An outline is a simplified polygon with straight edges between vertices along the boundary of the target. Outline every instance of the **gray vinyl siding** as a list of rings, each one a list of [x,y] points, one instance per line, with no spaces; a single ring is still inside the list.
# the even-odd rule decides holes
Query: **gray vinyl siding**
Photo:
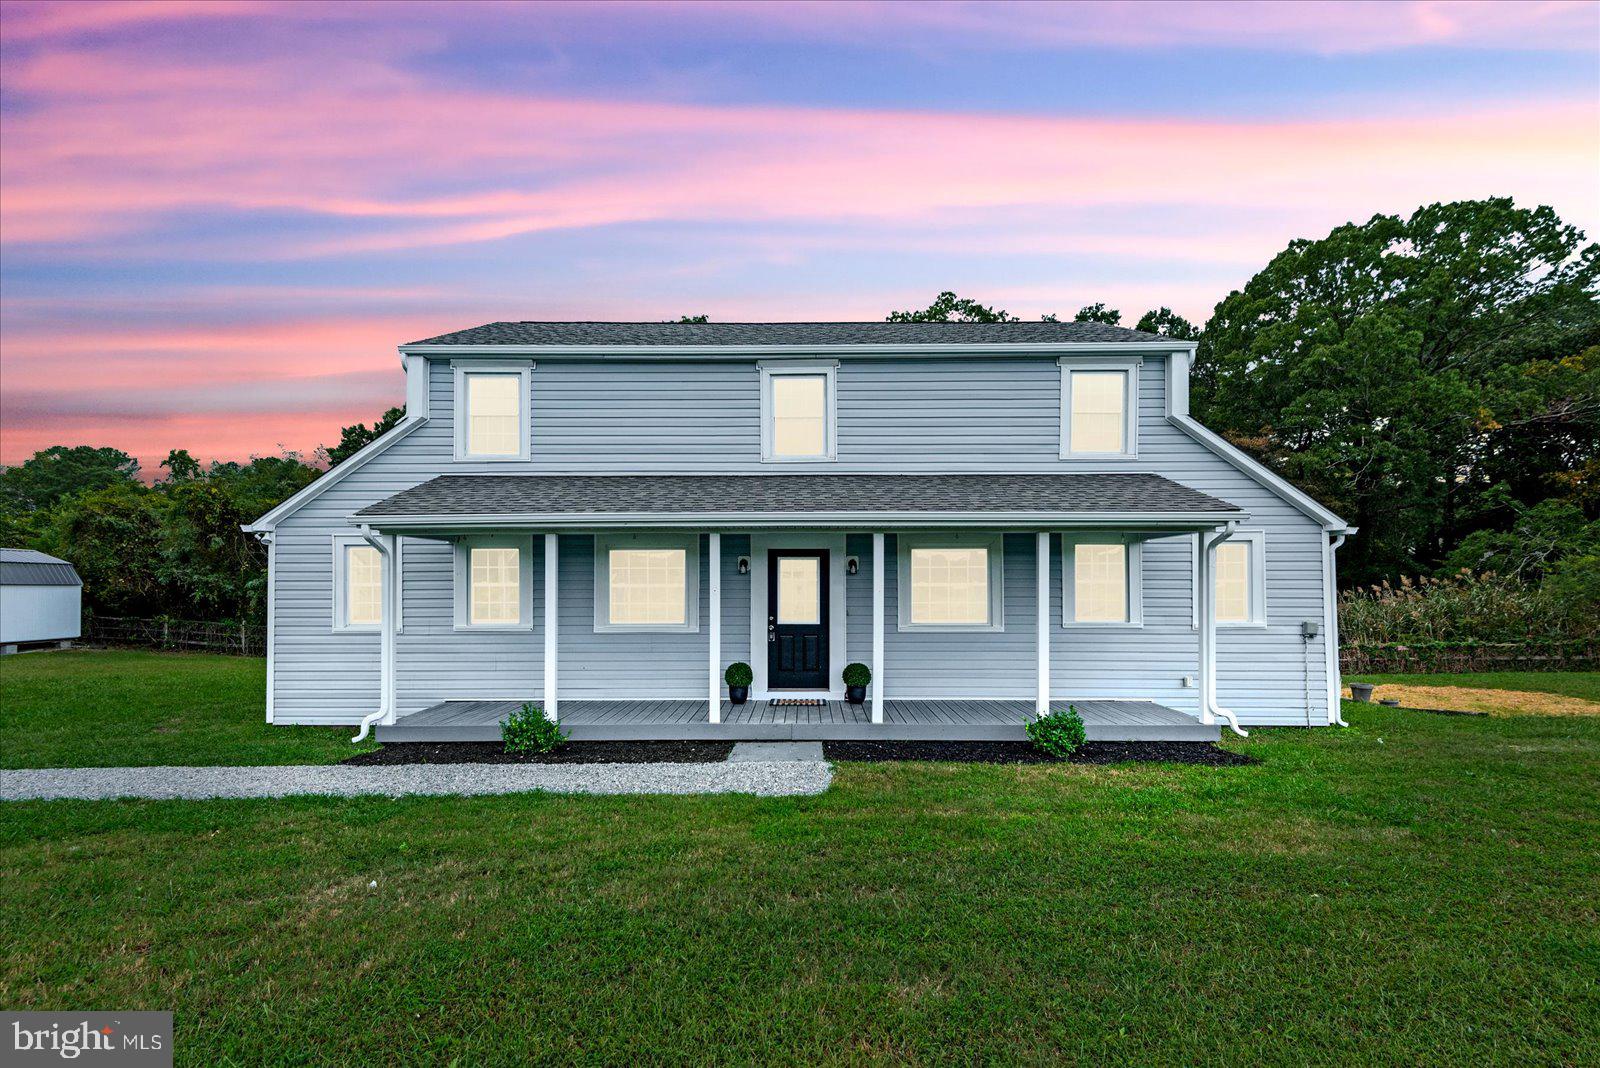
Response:
[[[353,532],[346,519],[355,510],[441,473],[747,473],[1152,471],[1244,507],[1266,537],[1267,627],[1218,630],[1219,701],[1249,723],[1326,723],[1325,634],[1310,643],[1310,707],[1301,621],[1322,619],[1322,533],[1315,522],[1170,424],[1164,416],[1165,359],[1146,356],[1140,378],[1137,460],[1060,460],[1059,369],[1054,358],[897,360],[845,357],[838,368],[838,462],[764,466],[760,461],[759,372],[749,363],[539,361],[530,377],[532,450],[529,462],[454,462],[453,372],[447,360],[430,365],[429,421],[279,524],[275,583],[274,716],[278,722],[352,722],[377,708],[378,636],[332,633],[332,534]],[[1198,675],[1198,641],[1192,622],[1192,538],[1169,538],[1145,543],[1143,628],[1061,628],[1060,539],[1052,541],[1051,689],[1063,696],[1147,698],[1193,712],[1198,691],[1182,686],[1183,675]],[[454,629],[452,549],[442,543],[407,537],[404,552],[404,629],[397,641],[397,698],[401,714],[451,698],[536,697],[542,692],[543,605],[541,539],[534,538],[534,629],[492,634]],[[962,635],[897,631],[893,537],[888,538],[886,692],[895,697],[1029,697],[1035,680],[1033,535],[1009,533],[1005,540],[1005,630]],[[565,534],[561,542],[560,692],[563,697],[701,697],[706,692],[706,631],[648,634],[593,633],[592,538]],[[750,657],[749,577],[736,575],[736,558],[750,551],[743,533],[723,536],[723,664]],[[870,535],[852,532],[846,550],[862,559],[861,573],[846,580],[848,659],[870,662]]]

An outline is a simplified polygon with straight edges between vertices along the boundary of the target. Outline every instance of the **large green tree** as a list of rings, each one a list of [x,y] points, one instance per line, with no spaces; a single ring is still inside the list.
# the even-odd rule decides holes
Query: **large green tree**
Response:
[[[341,428],[339,444],[325,449],[331,466],[342,462],[401,422],[405,415],[404,407],[391,407],[369,428],[364,422]]]
[[[1218,304],[1200,339],[1194,384],[1196,414],[1338,510],[1363,531],[1341,555],[1343,571],[1353,582],[1434,568],[1470,531],[1509,523],[1516,505],[1553,495],[1583,496],[1581,471],[1594,463],[1600,405],[1600,364],[1584,351],[1600,341],[1600,248],[1546,207],[1528,209],[1501,198],[1426,206],[1407,218],[1379,215],[1362,224],[1346,224],[1320,240],[1296,240],[1247,283]]]
[[[132,483],[137,479],[139,464],[133,457],[115,448],[83,446],[53,446],[38,452],[28,460],[0,471],[0,504],[15,509],[41,509],[49,507],[65,497],[118,484]]]
[[[1002,309],[997,309],[966,298],[960,298],[952,291],[941,291],[927,309],[891,312],[886,319],[890,322],[965,322],[988,323],[1021,321]]]

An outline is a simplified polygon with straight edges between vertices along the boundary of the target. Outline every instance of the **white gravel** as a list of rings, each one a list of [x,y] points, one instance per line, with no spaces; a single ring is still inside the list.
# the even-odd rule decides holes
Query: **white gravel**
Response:
[[[194,767],[177,766],[50,769],[0,771],[0,801],[127,798],[154,799],[266,798],[299,795],[364,796],[509,794],[532,791],[593,794],[695,794],[740,793],[764,796],[803,796],[823,793],[831,783],[832,770],[826,762],[751,761],[730,763],[472,764],[365,766]]]

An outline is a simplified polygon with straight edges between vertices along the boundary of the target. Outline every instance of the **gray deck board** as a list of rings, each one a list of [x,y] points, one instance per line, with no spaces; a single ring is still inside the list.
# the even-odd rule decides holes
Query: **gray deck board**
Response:
[[[710,724],[704,701],[676,698],[672,700],[563,700],[558,707],[561,722],[574,740],[689,739],[770,740],[788,739],[1021,740],[1024,722],[1034,717],[1032,700],[891,699],[885,702],[884,724],[870,723],[870,708],[832,700],[820,706],[779,706],[770,701],[751,701],[739,707],[722,701],[722,723]],[[1052,708],[1076,707],[1084,720],[1089,740],[1216,741],[1220,731],[1185,713],[1148,701],[1060,699],[1052,701]],[[397,723],[376,728],[378,741],[498,741],[500,724],[522,701],[446,701],[403,717]]]

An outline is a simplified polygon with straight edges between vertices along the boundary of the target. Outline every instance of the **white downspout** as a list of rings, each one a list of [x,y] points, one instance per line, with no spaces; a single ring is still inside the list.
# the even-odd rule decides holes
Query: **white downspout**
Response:
[[[372,726],[379,722],[392,723],[394,714],[394,693],[396,594],[398,586],[392,537],[376,536],[368,525],[362,525],[360,532],[364,540],[378,551],[383,562],[382,579],[382,614],[380,648],[380,697],[378,710],[361,720],[357,734],[351,739],[352,743],[359,743],[367,737]]]
[[[1201,536],[1199,564],[1202,605],[1200,634],[1202,682],[1201,691],[1202,722],[1213,723],[1218,718],[1225,720],[1233,732],[1240,737],[1248,737],[1248,732],[1241,727],[1236,714],[1232,711],[1219,705],[1216,696],[1216,672],[1215,587],[1211,564],[1211,554],[1215,545],[1233,533],[1238,524],[1230,522],[1224,529]]]
[[[1339,637],[1336,580],[1336,553],[1345,541],[1348,533],[1338,533],[1327,546],[1327,562],[1324,571],[1325,632],[1327,671],[1329,686],[1329,707],[1330,723],[1344,727],[1350,726],[1343,718],[1340,702],[1342,694],[1342,684],[1339,656]]]

